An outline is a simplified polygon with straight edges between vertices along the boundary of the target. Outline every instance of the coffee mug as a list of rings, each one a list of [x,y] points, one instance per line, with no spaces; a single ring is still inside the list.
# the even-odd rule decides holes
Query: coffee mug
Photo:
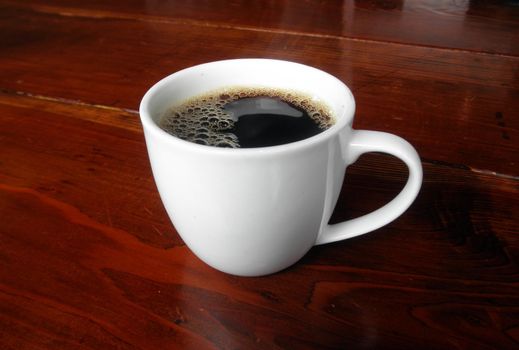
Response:
[[[243,276],[258,276],[274,273],[293,265],[314,246],[346,239],[372,231],[390,222],[402,214],[416,198],[422,183],[422,169],[420,159],[414,148],[405,140],[392,134],[376,131],[352,130],[355,102],[349,87],[333,76],[315,68],[292,62],[267,59],[235,59],[202,64],[179,71],[161,80],[148,90],[140,103],[140,115],[154,178],[163,204],[178,233],[193,253],[210,266],[226,273]],[[336,122],[318,135],[299,141],[270,147],[229,149],[196,144],[172,136],[159,127],[160,118],[171,106],[197,95],[222,88],[239,86],[283,89],[302,92],[324,102],[330,108]],[[338,199],[347,167],[365,152],[383,152],[399,158],[407,165],[409,172],[407,183],[397,196],[379,209],[354,219],[332,225],[328,223]]]

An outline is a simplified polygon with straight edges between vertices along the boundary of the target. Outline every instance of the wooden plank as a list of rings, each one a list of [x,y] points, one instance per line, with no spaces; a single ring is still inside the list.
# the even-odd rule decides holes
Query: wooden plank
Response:
[[[343,348],[352,346],[439,349],[452,348],[512,348],[517,345],[519,300],[519,240],[517,233],[519,181],[425,161],[425,183],[417,202],[401,218],[374,233],[341,243],[315,247],[301,262],[281,273],[264,278],[241,278],[222,274],[204,265],[184,246],[166,217],[152,180],[142,134],[134,113],[24,96],[0,95],[0,214],[0,262],[5,268],[0,269],[0,344],[7,349],[30,348],[97,348],[150,349],[159,347],[238,348]],[[402,165],[390,158],[374,155],[365,157],[348,170],[347,181],[333,217],[334,222],[358,215],[386,202],[401,188],[407,174]]]
[[[416,146],[424,158],[465,165],[480,171],[491,171],[510,176],[519,176],[517,164],[519,119],[517,115],[519,96],[519,59],[475,53],[350,40],[328,37],[324,38],[294,34],[251,31],[181,24],[105,18],[79,18],[53,14],[43,14],[5,5],[2,9],[3,19],[0,23],[1,53],[0,89],[8,93],[19,92],[112,107],[136,110],[141,97],[149,86],[169,73],[197,63],[236,57],[266,57],[292,60],[322,68],[343,80],[352,88],[357,100],[356,127],[388,131],[403,136]]]
[[[78,211],[89,211],[90,217],[111,226],[127,230],[140,239],[154,245],[166,247],[179,243],[174,231],[162,215],[154,215],[165,211],[157,200],[158,197],[146,156],[144,141],[136,115],[118,110],[110,110],[28,98],[2,96],[0,104],[2,109],[1,126],[1,145],[0,156],[2,169],[1,180],[22,187],[29,187],[46,194],[51,194],[62,200],[79,204]],[[112,201],[127,198],[127,204],[121,207]],[[150,204],[143,206],[137,197]],[[69,125],[68,118],[74,119]],[[125,169],[122,173],[117,169]]]
[[[137,1],[111,2],[99,0],[78,3],[72,0],[31,0],[21,5],[39,12],[60,13],[68,16],[89,17],[125,18],[153,20],[180,21],[196,23],[210,23],[217,26],[254,28],[271,31],[286,31],[355,38],[367,40],[384,41],[476,51],[519,56],[519,8],[511,1],[446,1],[422,0],[406,1],[402,0],[382,1],[320,1],[316,0],[304,1],[293,0],[277,1],[204,1],[200,2],[184,1],[150,2]]]

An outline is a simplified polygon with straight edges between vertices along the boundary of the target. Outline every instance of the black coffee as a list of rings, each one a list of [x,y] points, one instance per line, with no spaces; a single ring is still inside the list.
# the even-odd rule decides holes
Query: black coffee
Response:
[[[218,147],[245,148],[263,147],[280,145],[306,139],[323,131],[333,125],[334,120],[327,107],[305,95],[289,91],[261,88],[233,88],[217,91],[192,98],[178,106],[171,108],[162,119],[160,125],[168,133],[185,140],[201,144]]]

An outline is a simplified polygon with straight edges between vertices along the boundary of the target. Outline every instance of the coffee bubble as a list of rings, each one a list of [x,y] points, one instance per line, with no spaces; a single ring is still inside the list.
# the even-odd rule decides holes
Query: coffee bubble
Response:
[[[260,103],[273,105],[275,109],[276,101],[280,101],[296,110],[304,112],[322,131],[333,125],[334,119],[329,109],[317,100],[305,94],[293,91],[267,88],[234,87],[214,91],[191,98],[178,105],[171,108],[165,113],[160,122],[160,127],[169,133],[181,139],[199,144],[227,148],[238,148],[242,147],[238,136],[233,132],[238,119],[234,114],[225,108],[234,102],[252,98],[260,98],[273,99],[273,101],[260,101]]]

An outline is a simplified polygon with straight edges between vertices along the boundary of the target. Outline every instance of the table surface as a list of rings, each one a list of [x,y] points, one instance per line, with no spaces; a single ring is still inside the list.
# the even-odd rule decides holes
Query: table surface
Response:
[[[144,1],[0,0],[0,349],[344,349],[348,348],[421,349],[519,349],[519,3],[515,1],[458,1],[412,0],[330,1]],[[416,201],[405,214],[387,226],[357,238],[313,248],[300,262],[280,273],[256,279],[230,276],[206,266],[187,249],[165,213],[153,181],[137,110],[141,97],[154,82],[177,70],[203,62],[238,57],[264,57],[290,60],[318,67],[337,76],[351,87],[358,103],[354,128],[388,131],[406,138],[418,149],[424,168],[424,184]],[[370,153],[351,166],[331,222],[338,222],[367,212],[390,200],[404,185],[408,172],[398,159]]]

